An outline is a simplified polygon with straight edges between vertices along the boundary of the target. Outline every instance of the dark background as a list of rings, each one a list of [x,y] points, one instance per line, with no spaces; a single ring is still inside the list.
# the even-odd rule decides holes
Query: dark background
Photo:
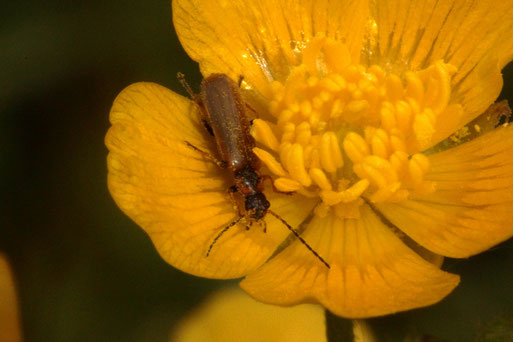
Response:
[[[125,87],[137,81],[153,81],[184,94],[176,76],[177,71],[185,72],[189,81],[196,89],[201,79],[196,65],[181,48],[172,25],[170,1],[145,0],[77,1],[8,1],[3,4],[0,26],[0,138],[2,189],[0,248],[9,258],[15,274],[20,301],[25,341],[165,341],[177,320],[212,291],[227,282],[197,278],[177,271],[160,259],[147,236],[116,207],[108,192],[106,184],[106,150],[103,140],[109,126],[108,113],[115,96]],[[445,269],[462,275],[462,284],[439,305],[394,316],[377,322],[389,327],[399,322],[450,341],[474,341],[479,334],[481,341],[496,341],[485,337],[506,324],[512,325],[513,301],[513,243],[509,241],[468,260],[448,260]],[[506,68],[506,86],[501,97],[512,101],[513,68]]]

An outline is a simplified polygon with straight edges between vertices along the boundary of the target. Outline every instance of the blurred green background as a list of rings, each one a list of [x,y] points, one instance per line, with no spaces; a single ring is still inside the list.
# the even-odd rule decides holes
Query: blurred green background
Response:
[[[160,259],[147,236],[116,207],[107,190],[104,136],[109,126],[108,113],[115,96],[125,87],[137,81],[153,81],[184,94],[175,74],[181,70],[196,90],[201,79],[196,65],[181,48],[173,28],[170,1],[130,1],[126,0],[96,1],[32,1],[4,2],[0,32],[1,51],[0,106],[0,136],[2,191],[0,250],[7,254],[13,267],[19,292],[25,341],[165,341],[178,320],[216,288],[228,282],[197,278],[173,269]],[[444,268],[462,276],[462,284],[446,300],[435,306],[376,320],[376,326],[390,327],[398,322],[448,341],[486,341],[503,339],[485,339],[496,326],[512,325],[513,301],[513,243],[509,241],[468,260],[448,260]],[[513,101],[513,67],[505,70],[506,86],[501,97]]]

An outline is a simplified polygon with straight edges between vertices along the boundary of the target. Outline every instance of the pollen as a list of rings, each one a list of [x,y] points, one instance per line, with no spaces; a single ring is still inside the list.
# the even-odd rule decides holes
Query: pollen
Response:
[[[314,213],[322,217],[331,211],[340,218],[353,218],[359,216],[359,207],[364,203],[400,202],[415,194],[425,194],[435,191],[436,183],[424,179],[430,168],[429,159],[421,152],[433,146],[437,128],[444,124],[444,116],[455,103],[450,103],[452,75],[457,71],[453,66],[440,60],[422,70],[397,73],[377,65],[364,66],[352,61],[349,50],[344,44],[325,37],[316,37],[304,46],[302,63],[292,69],[287,79],[282,82],[274,81],[271,86],[273,97],[268,108],[273,120],[255,119],[251,132],[257,143],[254,152],[274,176],[274,185],[279,191],[295,193],[319,198],[319,204]]]

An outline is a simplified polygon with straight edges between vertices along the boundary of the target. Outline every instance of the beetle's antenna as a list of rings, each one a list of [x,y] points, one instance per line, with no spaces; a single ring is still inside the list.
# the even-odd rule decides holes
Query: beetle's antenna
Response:
[[[212,248],[217,241],[223,234],[240,221],[241,221],[244,216],[240,216],[239,218],[233,221],[220,232],[214,239],[210,245],[206,254],[206,257],[208,257],[210,253]]]
[[[309,245],[299,234],[294,228],[287,223],[284,219],[274,212],[270,210],[266,211],[271,214],[279,220],[300,240],[304,246],[308,248],[309,251],[313,254],[329,269],[330,269],[330,265]]]

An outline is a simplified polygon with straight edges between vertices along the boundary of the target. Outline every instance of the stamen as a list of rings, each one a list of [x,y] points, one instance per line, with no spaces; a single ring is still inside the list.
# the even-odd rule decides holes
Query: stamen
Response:
[[[386,81],[387,96],[389,101],[393,103],[402,99],[403,97],[403,88],[401,79],[396,75],[394,74],[390,74]]]
[[[275,187],[280,191],[285,192],[294,192],[300,190],[302,187],[300,183],[295,180],[288,178],[281,177],[281,178],[276,179],[274,182]]]
[[[328,180],[325,173],[321,169],[317,168],[311,168],[310,171],[310,175],[313,181],[323,190],[331,191],[332,189],[331,183]]]
[[[309,144],[312,133],[311,132],[311,128],[310,124],[306,122],[302,122],[301,124],[297,126],[296,131],[296,141],[303,146],[307,146]]]
[[[418,103],[423,103],[424,91],[424,86],[422,82],[419,77],[418,77],[412,72],[407,72],[405,76],[407,84],[405,96],[417,102]]]
[[[398,129],[406,133],[410,129],[412,120],[412,112],[417,112],[412,110],[412,106],[408,103],[404,101],[398,101],[395,106],[395,113],[397,125]]]
[[[377,65],[366,67],[352,62],[348,48],[344,44],[325,37],[316,37],[305,45],[303,52],[303,63],[293,68],[285,82],[273,82],[270,88],[274,93],[269,106],[269,111],[276,119],[275,125],[259,119],[254,121],[252,133],[261,148],[255,148],[254,152],[277,178],[274,183],[277,189],[288,192],[295,191],[305,196],[319,196],[321,201],[314,213],[320,216],[333,212],[338,218],[357,217],[364,198],[372,203],[402,201],[413,193],[429,193],[435,191],[437,184],[425,180],[429,169],[429,159],[419,152],[432,146],[435,134],[442,121],[460,105],[449,103],[451,96],[451,78],[456,69],[440,60],[423,70],[401,74],[395,74]]]
[[[287,122],[283,128],[283,131],[281,139],[282,144],[285,143],[289,143],[293,141],[295,136],[295,124],[291,122]]]
[[[253,150],[253,151],[258,158],[266,165],[273,174],[280,176],[286,176],[287,174],[280,163],[269,153],[268,152],[257,147],[256,146]]]
[[[273,151],[278,151],[279,143],[271,128],[269,123],[263,120],[259,119],[255,119],[252,126],[251,131],[252,135],[262,144]]]
[[[412,156],[409,162],[409,173],[411,178],[413,182],[413,187],[418,187],[422,182],[425,174],[429,169],[429,161],[426,156],[420,154],[416,154]]]
[[[312,181],[305,168],[304,162],[303,151],[303,147],[299,144],[293,144],[290,151],[289,158],[287,164],[289,166],[288,170],[291,176],[304,186],[309,187]]]
[[[333,191],[321,191],[321,197],[324,203],[328,205],[335,205],[339,203],[348,203],[354,201],[359,198],[368,187],[370,183],[367,179],[362,179],[353,185],[349,188],[345,190],[337,192]]]
[[[343,166],[343,161],[339,143],[336,135],[332,132],[327,132],[322,136],[319,149],[320,153],[321,160],[321,164],[324,170],[328,172],[335,172],[339,168]]]
[[[353,132],[349,132],[346,136],[343,143],[344,150],[353,163],[357,163],[362,162],[365,157],[370,154],[369,147],[365,140],[358,134]]]
[[[390,140],[387,132],[382,129],[377,129],[373,135],[371,139],[371,144],[372,154],[386,159],[389,155],[391,146],[390,145]]]

